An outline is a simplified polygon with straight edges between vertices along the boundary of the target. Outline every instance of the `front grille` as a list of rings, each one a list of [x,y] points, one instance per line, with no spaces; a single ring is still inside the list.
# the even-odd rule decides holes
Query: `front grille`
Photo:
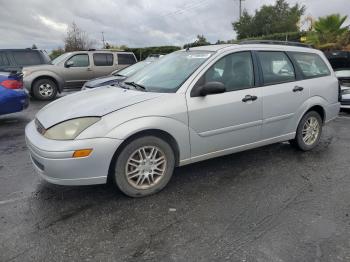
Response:
[[[350,105],[350,100],[342,100],[341,103],[341,105]]]
[[[37,120],[39,119],[35,119],[35,125],[38,132],[42,135],[43,135],[45,134],[46,130],[42,124]]]

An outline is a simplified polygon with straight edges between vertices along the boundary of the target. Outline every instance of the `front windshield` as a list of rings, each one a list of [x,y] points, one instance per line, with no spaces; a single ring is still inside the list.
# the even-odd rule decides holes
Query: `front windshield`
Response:
[[[125,83],[134,83],[144,87],[146,91],[172,93],[176,92],[180,87],[194,71],[212,55],[212,52],[204,51],[178,51],[165,56],[145,68],[132,76],[125,80]]]
[[[117,76],[123,76],[128,77],[132,75],[143,68],[147,65],[151,63],[149,62],[139,62],[135,64],[121,70],[115,71],[112,74],[112,75]]]
[[[56,65],[65,60],[71,53],[66,53],[64,54],[63,54],[59,56],[53,60],[52,59],[52,64]]]

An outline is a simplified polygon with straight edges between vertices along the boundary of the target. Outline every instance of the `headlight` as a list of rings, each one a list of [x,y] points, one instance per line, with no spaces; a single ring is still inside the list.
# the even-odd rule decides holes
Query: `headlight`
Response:
[[[31,74],[32,72],[28,70],[23,70],[22,73],[23,73],[23,77],[25,77]]]
[[[69,120],[58,124],[48,129],[44,134],[45,137],[49,139],[60,140],[72,140],[76,138],[79,134],[87,128],[95,123],[100,120],[100,117],[86,117],[82,118],[78,118]]]

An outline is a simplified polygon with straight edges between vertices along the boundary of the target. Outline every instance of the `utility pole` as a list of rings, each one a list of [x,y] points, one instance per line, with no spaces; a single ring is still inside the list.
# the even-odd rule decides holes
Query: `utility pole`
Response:
[[[239,0],[239,16],[240,20],[242,16],[242,1],[245,1],[243,0]]]
[[[104,33],[102,30],[101,34],[102,32],[102,38],[103,48],[105,48],[105,41],[104,37]]]

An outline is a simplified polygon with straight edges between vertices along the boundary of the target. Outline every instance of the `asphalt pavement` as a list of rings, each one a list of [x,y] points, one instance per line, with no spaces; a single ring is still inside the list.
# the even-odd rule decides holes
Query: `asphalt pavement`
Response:
[[[350,114],[345,113],[325,127],[320,145],[312,152],[303,153],[294,149],[287,143],[281,143],[210,160],[175,169],[175,174],[166,188],[158,194],[142,199],[127,198],[112,185],[70,187],[52,185],[40,179],[35,173],[29,158],[24,139],[24,127],[46,103],[32,101],[30,107],[24,112],[0,117],[0,261],[251,261],[256,262],[350,261]]]

